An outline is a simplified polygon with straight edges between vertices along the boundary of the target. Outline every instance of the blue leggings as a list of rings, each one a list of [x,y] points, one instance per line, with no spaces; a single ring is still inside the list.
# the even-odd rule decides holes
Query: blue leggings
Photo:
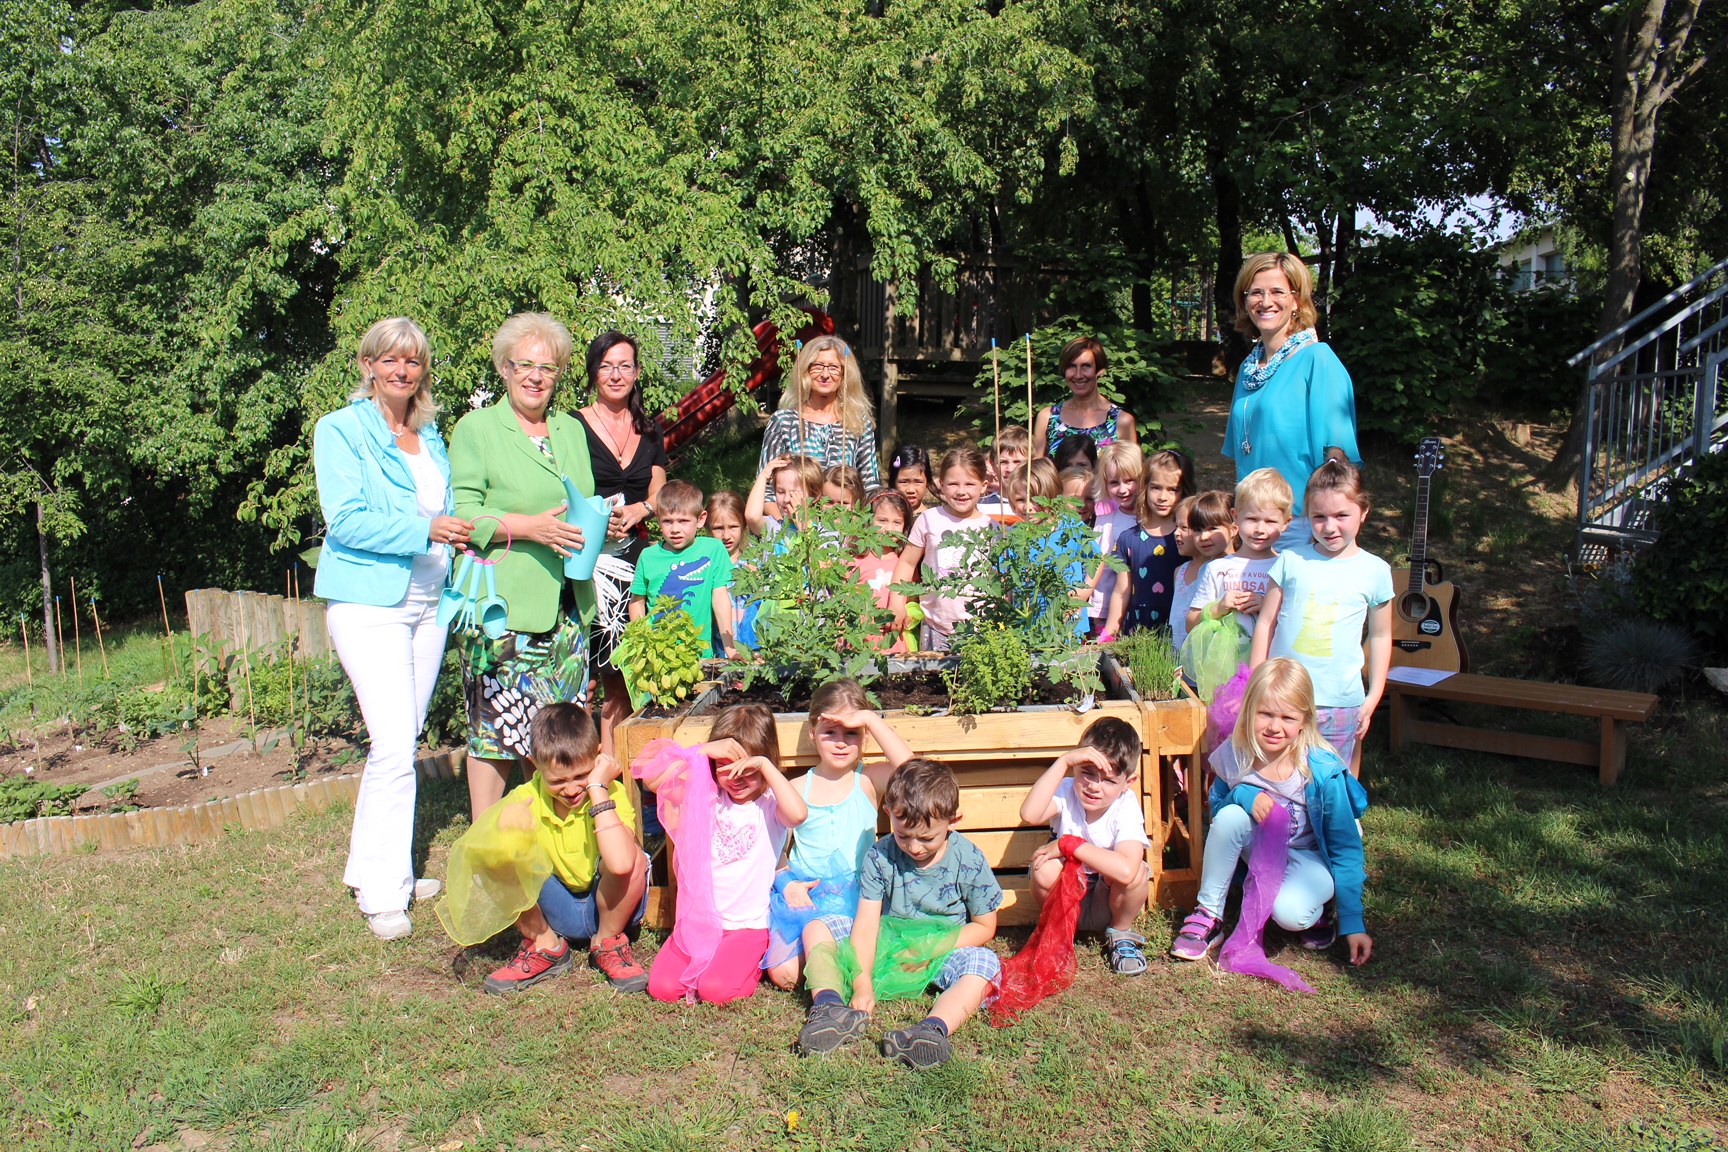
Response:
[[[1252,842],[1254,823],[1247,810],[1236,804],[1225,807],[1214,817],[1206,838],[1201,878],[1197,899],[1198,906],[1214,916],[1221,918],[1230,884],[1240,863],[1244,863]],[[1325,860],[1312,849],[1292,848],[1289,852],[1285,875],[1274,902],[1273,921],[1288,931],[1301,931],[1316,924],[1334,893],[1334,881]]]

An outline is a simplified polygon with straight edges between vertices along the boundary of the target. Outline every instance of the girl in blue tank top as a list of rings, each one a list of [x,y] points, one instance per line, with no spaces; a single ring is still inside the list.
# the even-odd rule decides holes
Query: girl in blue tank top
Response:
[[[869,709],[867,695],[856,681],[842,677],[825,684],[813,694],[808,723],[818,762],[813,769],[795,782],[810,811],[795,835],[786,867],[777,874],[771,906],[770,943],[762,965],[776,987],[794,990],[802,972],[804,931],[820,914],[854,916],[858,898],[858,876],[865,854],[877,838],[878,807],[889,776],[914,753],[879,714]],[[883,753],[884,760],[865,765],[863,753],[866,736],[873,738]]]

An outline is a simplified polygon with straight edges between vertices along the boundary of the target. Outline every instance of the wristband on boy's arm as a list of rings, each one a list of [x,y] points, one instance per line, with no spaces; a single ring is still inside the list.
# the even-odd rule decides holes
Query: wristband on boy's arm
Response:
[[[617,806],[614,800],[609,799],[605,801],[591,806],[590,812],[591,816],[596,818],[602,814],[615,811]]]
[[[1087,842],[1083,837],[1071,834],[1060,837],[1058,841],[1059,850],[1065,859],[1075,859],[1079,848]]]

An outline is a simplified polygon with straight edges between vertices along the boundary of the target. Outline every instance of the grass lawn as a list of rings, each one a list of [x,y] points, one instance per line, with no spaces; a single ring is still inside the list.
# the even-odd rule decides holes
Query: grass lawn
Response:
[[[1368,911],[1377,954],[1361,971],[1288,949],[1282,953],[1320,992],[1305,998],[1207,966],[1158,961],[1143,979],[1115,980],[1088,946],[1076,988],[1001,1032],[975,1021],[959,1034],[953,1064],[923,1076],[890,1065],[866,1048],[819,1060],[791,1055],[801,1004],[769,989],[732,1008],[669,1006],[615,995],[586,969],[510,1000],[481,996],[477,983],[506,949],[467,958],[441,935],[429,908],[416,911],[417,935],[391,945],[370,938],[340,882],[349,813],[307,815],[270,834],[239,833],[204,847],[0,863],[0,979],[8,1021],[0,1051],[6,1109],[0,1146],[50,1149],[701,1149],[1400,1148],[1715,1149],[1728,1133],[1728,791],[1720,710],[1704,703],[1674,710],[1636,740],[1622,787],[1604,792],[1587,770],[1425,749],[1398,760],[1371,743]],[[420,805],[432,876],[465,823],[459,786],[439,786]],[[919,1005],[898,1002],[878,1013],[878,1030],[916,1018]],[[1154,944],[1167,947],[1171,926],[1161,917],[1148,925]]]

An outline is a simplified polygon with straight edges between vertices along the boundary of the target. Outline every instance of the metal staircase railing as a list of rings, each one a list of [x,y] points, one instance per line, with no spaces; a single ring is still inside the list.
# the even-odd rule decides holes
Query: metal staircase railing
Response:
[[[1635,551],[1656,540],[1652,509],[1661,501],[1657,485],[1680,467],[1728,441],[1728,388],[1722,387],[1722,365],[1728,358],[1728,260],[1724,260],[1647,308],[1567,361],[1571,367],[1589,360],[1587,434],[1579,484],[1577,552],[1588,562],[1616,552]]]

